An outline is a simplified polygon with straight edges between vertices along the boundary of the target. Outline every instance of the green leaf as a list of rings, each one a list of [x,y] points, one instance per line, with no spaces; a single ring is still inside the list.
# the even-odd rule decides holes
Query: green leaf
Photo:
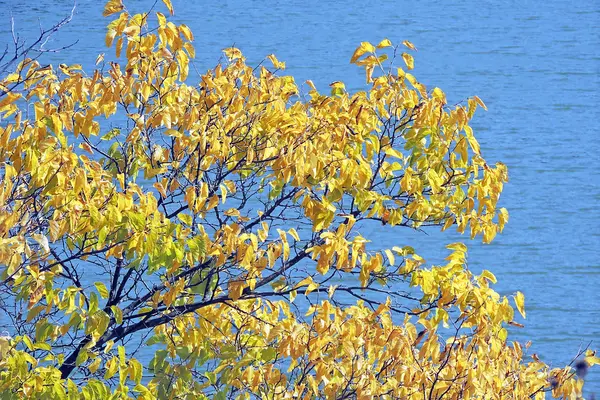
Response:
[[[120,129],[116,128],[113,128],[106,134],[102,137],[102,140],[110,140],[114,138],[120,134],[121,133]]]
[[[109,297],[109,292],[107,288],[104,283],[100,282],[95,282],[94,284],[97,290],[101,297],[105,299]]]
[[[81,350],[78,354],[76,360],[76,366],[79,366],[88,360],[89,357],[87,351],[85,350]]]
[[[261,350],[260,359],[265,362],[268,362],[274,360],[277,354],[277,353],[276,349],[270,347],[265,349]]]
[[[121,309],[117,306],[114,306],[114,305],[110,307],[114,317],[115,317],[115,322],[118,324],[122,324],[123,320],[123,314]]]

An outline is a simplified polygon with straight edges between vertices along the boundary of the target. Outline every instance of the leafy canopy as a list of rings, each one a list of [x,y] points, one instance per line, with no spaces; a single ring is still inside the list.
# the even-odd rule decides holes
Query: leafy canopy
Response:
[[[386,39],[376,46],[363,42],[350,61],[366,70],[367,90],[350,95],[341,82],[333,82],[330,95],[322,93],[308,80],[309,92],[303,96],[293,78],[277,73],[286,66],[272,55],[254,69],[237,48],[224,49],[225,60],[190,84],[186,83],[194,53],[190,28],[172,23],[163,12],[131,14],[119,0],[109,0],[103,15],[117,17],[109,23],[105,44],[115,50],[116,61],[97,60],[98,69],[87,75],[78,64],[44,68],[35,60],[24,58],[15,71],[0,81],[0,280],[1,308],[14,326],[9,336],[0,337],[0,392],[3,398],[240,398],[323,398],[501,399],[543,398],[546,392],[572,398],[580,394],[583,381],[575,378],[571,367],[551,370],[536,357],[528,362],[527,346],[507,339],[507,325],[518,325],[509,299],[490,288],[496,279],[489,270],[476,277],[466,267],[466,245],[451,243],[446,265],[427,267],[408,242],[382,251],[359,233],[368,227],[382,235],[439,225],[491,242],[508,220],[507,211],[497,205],[508,172],[503,164],[487,164],[469,123],[482,101],[474,96],[463,105],[449,106],[441,89],[429,90],[412,75],[414,46],[407,41],[401,56],[407,68],[393,69],[386,57],[402,50]],[[519,312],[525,317],[523,294],[512,297]],[[591,365],[599,360],[589,351],[586,360]],[[170,0],[163,1],[173,15]]]

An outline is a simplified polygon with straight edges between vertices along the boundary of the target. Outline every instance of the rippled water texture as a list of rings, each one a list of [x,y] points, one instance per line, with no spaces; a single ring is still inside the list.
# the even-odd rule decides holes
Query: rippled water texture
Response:
[[[287,70],[299,83],[311,78],[320,90],[327,91],[329,82],[342,79],[350,90],[358,90],[364,82],[362,71],[348,63],[351,53],[362,40],[377,42],[386,36],[396,43],[410,39],[419,49],[415,56],[417,78],[429,87],[440,86],[447,94],[450,102],[458,102],[473,94],[479,95],[489,107],[488,113],[477,113],[474,124],[486,160],[506,162],[511,178],[500,201],[512,213],[508,227],[491,245],[468,243],[471,269],[491,269],[500,281],[495,288],[505,295],[521,289],[527,298],[526,328],[511,332],[514,338],[533,341],[532,351],[554,366],[564,366],[581,347],[594,340],[592,347],[600,349],[600,143],[598,129],[600,98],[600,4],[596,1],[542,1],[385,2],[331,1],[193,1],[173,0],[178,21],[188,24],[196,35],[197,65],[200,71],[215,65],[223,48],[234,44],[245,53],[250,63],[257,63],[272,52],[289,65]],[[54,45],[80,40],[72,49],[53,56],[51,62],[80,62],[90,71],[98,53],[103,52],[104,22],[98,20],[103,2],[80,0],[74,22],[61,32]],[[0,1],[0,46],[8,40],[7,30],[10,9],[16,18],[17,30],[28,36],[36,34],[38,18],[46,25],[66,14],[72,3],[63,0]],[[433,232],[428,235],[399,230],[378,239],[378,231],[362,233],[381,241],[381,245],[411,244],[430,262],[440,262],[445,255],[443,245],[459,238]],[[589,374],[586,392],[600,394],[600,372],[598,367]],[[154,1],[126,1],[132,11],[146,11]]]

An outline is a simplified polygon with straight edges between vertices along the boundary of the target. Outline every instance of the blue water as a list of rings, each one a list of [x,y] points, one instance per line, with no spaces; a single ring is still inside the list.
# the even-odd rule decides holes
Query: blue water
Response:
[[[452,104],[476,94],[485,101],[490,111],[476,114],[474,125],[484,155],[489,162],[502,161],[509,166],[510,180],[500,200],[512,215],[504,233],[490,245],[470,242],[469,267],[475,270],[490,269],[498,278],[497,290],[506,295],[521,290],[526,296],[527,316],[525,328],[511,332],[517,340],[533,340],[532,351],[554,366],[564,366],[579,349],[594,340],[592,347],[600,349],[600,145],[597,127],[600,116],[600,5],[597,0],[535,2],[531,1],[395,2],[319,1],[272,1],[266,2],[173,0],[177,21],[190,25],[196,37],[197,66],[200,71],[215,65],[223,48],[233,45],[243,50],[249,63],[258,64],[267,54],[275,53],[299,83],[311,78],[320,90],[327,91],[329,82],[343,80],[350,91],[363,88],[363,72],[349,63],[350,56],[360,41],[378,42],[386,36],[397,44],[406,39],[417,45],[415,76],[428,87],[441,86]],[[72,49],[45,58],[51,62],[79,62],[90,71],[98,53],[104,52],[104,21],[97,21],[102,9],[101,2],[81,0],[74,21],[61,32],[51,44],[58,46],[80,40]],[[67,14],[72,3],[62,0],[0,1],[0,47],[7,41],[8,13],[12,9],[18,31],[27,36],[36,34],[38,17],[46,25]],[[443,245],[459,237],[430,231],[428,235],[398,229],[394,235],[364,232],[366,237],[377,238],[383,246],[410,244],[431,263],[440,262],[446,254]],[[600,367],[589,373],[586,392],[600,394]],[[146,11],[154,1],[126,1],[132,11]]]

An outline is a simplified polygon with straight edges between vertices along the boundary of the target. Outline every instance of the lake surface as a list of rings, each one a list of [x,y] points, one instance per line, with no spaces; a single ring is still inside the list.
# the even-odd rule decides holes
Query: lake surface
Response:
[[[501,161],[508,165],[510,180],[500,200],[512,216],[504,232],[490,246],[465,239],[469,247],[469,267],[476,271],[489,268],[498,278],[497,290],[506,295],[520,290],[526,295],[526,328],[512,331],[513,339],[534,341],[530,350],[555,367],[566,365],[581,347],[593,341],[592,347],[600,350],[600,137],[600,3],[596,0],[535,2],[531,1],[397,2],[320,1],[173,1],[177,21],[188,24],[196,36],[197,66],[200,72],[217,64],[222,48],[234,45],[242,50],[253,65],[272,52],[287,63],[287,71],[300,83],[312,78],[319,90],[327,92],[329,83],[342,79],[350,91],[363,89],[364,73],[348,61],[361,40],[376,43],[386,37],[396,44],[408,39],[420,49],[415,55],[415,77],[430,88],[438,86],[446,92],[450,103],[459,102],[474,94],[484,99],[490,111],[477,113],[473,124],[487,162]],[[100,20],[103,2],[80,0],[73,22],[58,34],[52,44],[58,46],[79,40],[71,49],[47,58],[49,62],[81,63],[90,72],[98,53],[107,51],[104,47],[105,21]],[[8,42],[9,11],[15,16],[16,30],[26,36],[36,35],[39,19],[46,27],[68,13],[72,3],[64,0],[0,1],[0,49]],[[447,255],[443,245],[462,238],[454,234],[430,232],[426,235],[399,229],[394,236],[365,231],[364,236],[379,240],[383,246],[410,244],[431,263],[439,263]],[[585,392],[600,395],[600,367],[589,373]],[[125,1],[133,12],[146,11],[154,1]]]

